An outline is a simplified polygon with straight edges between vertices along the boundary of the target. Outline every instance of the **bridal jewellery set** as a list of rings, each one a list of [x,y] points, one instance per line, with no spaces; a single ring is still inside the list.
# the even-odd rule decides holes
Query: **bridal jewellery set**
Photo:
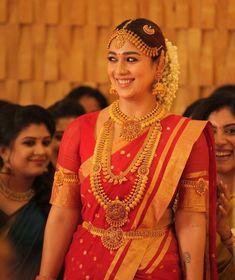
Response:
[[[120,228],[128,222],[128,213],[136,207],[143,197],[148,179],[149,170],[157,147],[161,136],[161,127],[160,120],[165,116],[166,112],[163,107],[158,105],[149,113],[143,117],[130,119],[128,116],[121,112],[117,100],[109,108],[109,114],[110,118],[105,123],[98,137],[93,159],[93,167],[90,179],[91,187],[92,192],[99,203],[105,210],[106,220],[109,225],[108,229],[103,231],[101,238],[104,247],[110,250],[115,250],[122,246],[126,233]],[[125,140],[130,141],[135,139],[149,127],[144,143],[132,161],[125,170],[116,175],[112,171],[112,167],[111,158],[114,133],[114,124],[122,125],[121,136]],[[129,194],[122,200],[117,196],[113,201],[105,191],[101,182],[107,182],[115,185],[119,185],[128,180],[128,174],[137,174],[131,190]]]

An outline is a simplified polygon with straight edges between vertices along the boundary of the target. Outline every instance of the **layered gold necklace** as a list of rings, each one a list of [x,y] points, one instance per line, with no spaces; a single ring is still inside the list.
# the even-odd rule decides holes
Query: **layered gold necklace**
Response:
[[[21,192],[16,192],[8,188],[2,180],[0,180],[0,192],[8,199],[15,201],[21,202],[30,200],[34,195],[35,193],[36,192],[32,189],[27,190],[29,191]]]
[[[154,121],[150,121],[148,126],[150,127],[144,142],[142,146],[132,162],[128,165],[127,169],[121,172],[117,175],[113,174],[111,168],[111,162],[112,146],[114,135],[114,122],[112,117],[105,123],[98,137],[94,153],[93,162],[93,169],[90,177],[91,189],[96,199],[105,210],[105,217],[109,227],[101,238],[103,244],[107,249],[112,250],[118,249],[124,243],[124,235],[121,227],[127,223],[129,212],[136,207],[143,197],[148,179],[149,170],[157,147],[161,136],[161,126],[160,121],[165,115],[165,111],[157,109],[154,114],[148,114],[151,120],[154,115]],[[113,201],[105,191],[102,184],[105,180],[113,184],[121,184],[126,181],[128,181],[128,173],[135,174],[135,180],[130,192],[122,201],[118,196]]]
[[[119,125],[121,125],[121,132],[120,137],[125,140],[127,141],[131,141],[138,137],[143,131],[146,127],[148,127],[155,122],[156,122],[156,116],[158,117],[162,114],[163,110],[163,108],[159,106],[158,102],[153,110],[147,114],[142,117],[139,118],[135,117],[129,117],[120,110],[118,101],[114,101],[110,106],[109,109],[109,113],[110,117],[113,121]]]

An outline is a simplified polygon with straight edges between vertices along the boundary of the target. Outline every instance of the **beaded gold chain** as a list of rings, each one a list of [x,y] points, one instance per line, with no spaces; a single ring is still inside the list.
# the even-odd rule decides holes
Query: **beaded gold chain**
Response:
[[[157,103],[153,110],[144,116],[139,118],[133,117],[135,118],[131,118],[124,114],[119,108],[119,105],[117,100],[110,105],[109,110],[109,114],[112,120],[116,123],[120,125],[121,125],[121,132],[120,137],[126,141],[130,141],[138,137],[143,131],[146,127],[148,127],[155,122],[156,122],[156,119],[161,119],[165,114],[165,110]]]
[[[124,234],[121,228],[128,220],[128,214],[141,200],[144,194],[148,177],[149,170],[157,147],[161,136],[161,130],[160,119],[155,118],[155,122],[151,125],[144,143],[140,151],[126,170],[122,172],[124,176],[120,174],[116,175],[112,174],[111,169],[111,152],[114,130],[114,124],[111,118],[104,125],[98,137],[93,159],[93,169],[90,177],[91,189],[96,199],[105,210],[106,221],[110,226],[102,237],[101,239],[103,244],[107,249],[112,250],[118,249],[124,243]],[[130,172],[136,172],[136,179],[129,194],[122,201],[117,196],[114,201],[106,194],[102,184],[102,175],[107,178],[107,174],[111,173],[109,181],[111,183],[122,182],[127,180],[127,174]]]
[[[28,191],[22,192],[17,192],[13,191],[6,186],[2,180],[0,180],[0,192],[7,198],[14,201],[20,201],[18,202],[26,201],[30,200],[34,195],[35,193],[33,189],[29,189]]]

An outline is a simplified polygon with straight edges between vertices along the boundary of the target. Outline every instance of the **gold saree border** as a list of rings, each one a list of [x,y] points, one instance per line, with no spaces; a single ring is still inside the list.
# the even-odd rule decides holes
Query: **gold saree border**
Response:
[[[172,144],[175,139],[175,137],[181,128],[183,124],[185,121],[185,119],[181,118],[183,119],[180,119],[176,126],[174,128],[162,152],[160,157],[155,171],[150,184],[138,210],[135,220],[132,226],[132,228],[136,228],[139,222],[141,217],[144,210],[148,205],[148,200],[155,187],[156,183],[163,165],[164,161],[164,160],[170,149]],[[147,220],[148,215],[145,215],[145,219],[144,224],[146,223],[146,218]]]
[[[171,242],[173,237],[171,232],[169,232],[169,233],[166,240],[164,245],[160,253],[154,262],[146,272],[147,274],[151,274],[156,269],[159,264],[163,259],[170,246]]]
[[[156,217],[158,221],[159,221],[165,211],[171,200],[174,194],[187,160],[189,156],[192,149],[193,145],[200,135],[208,122],[198,121],[189,121],[184,129],[177,142],[175,146],[171,156],[164,173],[163,178],[152,202],[156,205]],[[148,216],[148,210],[145,216]],[[197,126],[194,124],[197,123]]]

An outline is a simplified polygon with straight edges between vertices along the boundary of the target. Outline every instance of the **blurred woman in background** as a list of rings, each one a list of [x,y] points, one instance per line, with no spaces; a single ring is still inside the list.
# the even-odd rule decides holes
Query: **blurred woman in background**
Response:
[[[19,280],[28,280],[35,279],[36,274],[38,273],[42,249],[43,232],[49,209],[49,199],[51,187],[48,183],[47,176],[47,166],[50,160],[51,152],[51,141],[55,128],[54,120],[48,112],[40,106],[34,105],[29,106],[9,105],[0,112],[0,165],[1,169],[0,174],[0,225],[1,233],[11,246],[14,254],[14,259],[11,263],[10,270],[10,279]]]

